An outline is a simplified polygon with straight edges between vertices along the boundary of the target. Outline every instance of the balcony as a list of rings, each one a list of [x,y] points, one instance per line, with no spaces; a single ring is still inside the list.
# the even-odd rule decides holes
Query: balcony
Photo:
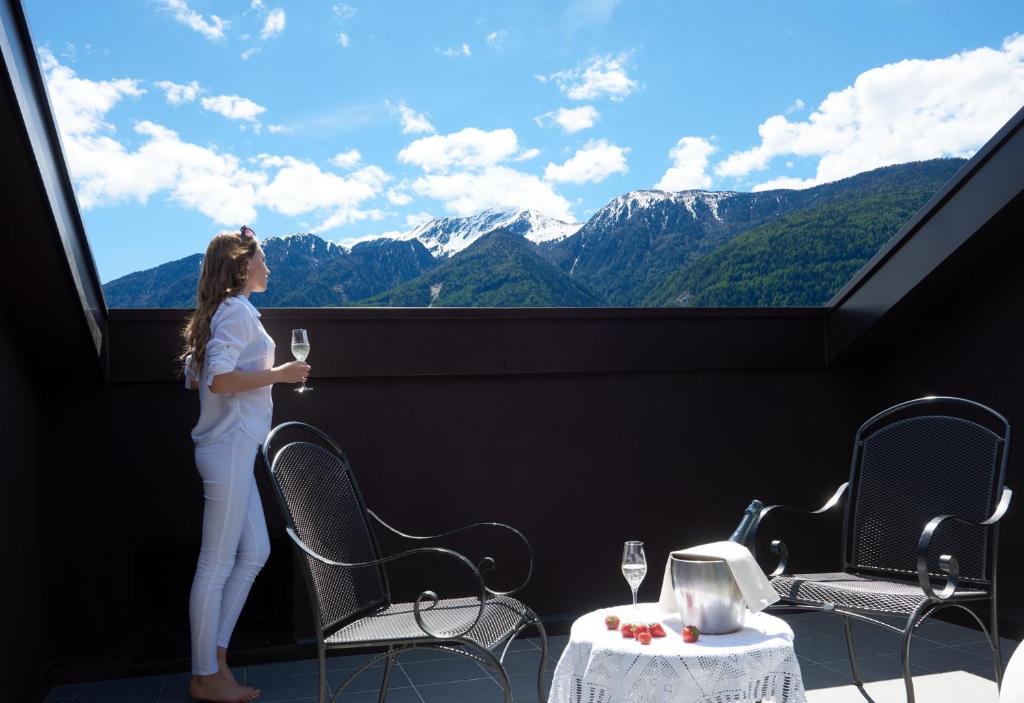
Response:
[[[552,310],[268,309],[262,320],[279,341],[294,327],[306,327],[314,342],[314,395],[275,391],[275,419],[300,419],[325,429],[345,447],[371,508],[398,526],[428,532],[480,520],[499,520],[519,527],[535,544],[535,576],[523,598],[543,616],[560,647],[576,615],[628,599],[616,562],[623,539],[642,538],[658,560],[673,548],[721,539],[751,498],[817,505],[848,475],[852,438],[862,420],[899,400],[934,394],[965,396],[993,406],[1020,427],[1024,402],[1018,388],[1024,341],[1018,319],[1024,295],[1024,240],[1017,236],[1024,208],[1024,113],[1018,113],[827,307],[810,309],[648,309]],[[106,309],[18,3],[3,2],[2,188],[8,231],[33,234],[8,247],[0,293],[0,347],[3,351],[5,490],[0,494],[3,622],[0,700],[185,701],[188,590],[198,549],[201,502],[188,433],[196,417],[195,398],[180,387],[171,360],[184,311]],[[312,701],[310,620],[281,518],[267,502],[273,549],[235,633],[236,663],[245,680],[263,687],[263,701]],[[912,656],[920,700],[996,701],[992,670],[979,633],[955,619],[922,625]],[[849,683],[841,625],[816,614],[789,615],[810,701],[864,700]],[[391,701],[499,701],[499,688],[483,669],[411,657],[401,660]],[[1024,633],[1024,598],[1020,593],[1021,507],[1015,504],[1003,523],[1000,622],[1007,659]],[[857,631],[868,692],[878,701],[902,700],[893,640],[886,632]],[[823,528],[790,545],[796,569],[830,565],[838,554],[839,519],[829,517]],[[528,639],[512,654],[517,688],[530,701],[526,677],[540,650]],[[1024,470],[1019,452],[1010,455],[1009,484]],[[334,657],[332,672],[352,667],[350,658]],[[342,700],[375,700],[375,693],[354,692]],[[656,586],[649,578],[640,595],[653,600]]]

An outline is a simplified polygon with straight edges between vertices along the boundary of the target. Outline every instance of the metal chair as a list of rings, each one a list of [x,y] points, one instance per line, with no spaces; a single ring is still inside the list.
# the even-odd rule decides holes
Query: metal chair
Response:
[[[537,684],[539,700],[544,701],[543,678],[548,649],[546,633],[538,615],[512,596],[526,585],[532,573],[532,550],[526,538],[516,529],[497,523],[479,523],[431,537],[410,536],[392,527],[366,507],[345,454],[327,434],[305,423],[287,422],[272,429],[261,448],[261,454],[287,525],[286,530],[304,563],[304,574],[317,632],[320,703],[327,701],[326,653],[331,650],[384,647],[386,651],[372,655],[339,686],[329,699],[333,702],[358,675],[383,658],[386,662],[378,701],[385,700],[395,659],[404,652],[423,647],[438,648],[478,662],[493,670],[504,693],[504,703],[512,702],[511,684],[502,662],[513,639],[532,625],[540,633],[542,648]],[[530,564],[522,584],[507,592],[494,591],[486,585],[483,575],[495,569],[494,559],[486,557],[477,564],[458,552],[439,546],[418,546],[390,556],[381,556],[372,522],[401,539],[418,544],[474,529],[495,528],[511,532],[526,547]],[[385,564],[417,556],[439,558],[464,573],[478,591],[467,597],[444,599],[426,589],[412,603],[393,603]],[[275,441],[284,430],[297,430],[317,441],[291,441],[274,452]],[[502,647],[500,657],[493,652]]]
[[[969,613],[985,633],[991,647],[997,683],[1002,683],[1002,667],[999,648],[996,590],[998,523],[1008,508],[1013,492],[1004,485],[1010,438],[1010,423],[994,410],[973,401],[949,397],[927,397],[902,403],[879,413],[863,424],[856,434],[850,477],[821,509],[803,510],[780,504],[763,507],[748,534],[747,545],[754,551],[758,529],[768,515],[778,510],[818,516],[836,506],[848,488],[842,535],[842,570],[834,573],[787,573],[788,550],[781,540],[772,541],[770,548],[781,559],[768,577],[781,599],[772,609],[828,611],[838,614],[844,623],[853,680],[859,688],[863,685],[856,658],[850,618],[859,619],[902,634],[901,661],[908,703],[915,700],[910,664],[910,642],[915,628],[940,609],[956,607]],[[903,629],[875,618],[885,615],[907,619]],[[988,604],[989,628],[976,610]]]

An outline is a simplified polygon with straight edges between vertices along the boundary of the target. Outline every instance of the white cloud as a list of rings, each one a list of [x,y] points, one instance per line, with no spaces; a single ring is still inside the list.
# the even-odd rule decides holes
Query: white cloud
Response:
[[[330,159],[331,164],[339,167],[348,169],[353,167],[361,161],[361,155],[358,150],[353,148],[348,151],[339,153]]]
[[[261,47],[251,47],[243,51],[240,55],[241,59],[247,61],[253,56],[261,52],[262,51]]]
[[[791,105],[787,107],[786,112],[788,114],[799,111],[803,110],[806,106],[805,102],[801,99],[797,98]]]
[[[202,98],[201,104],[204,109],[220,114],[229,119],[254,122],[259,115],[267,110],[250,99],[235,95],[222,95]]]
[[[707,172],[710,155],[717,151],[717,147],[703,137],[681,137],[668,154],[674,163],[654,186],[655,190],[674,191],[693,189],[709,189],[713,180]]]
[[[405,134],[428,133],[434,132],[434,127],[429,121],[426,113],[416,112],[403,101],[394,109],[400,114],[402,125],[402,130]]]
[[[416,165],[428,172],[437,171],[445,171],[454,168],[478,168],[493,165],[516,154],[518,150],[518,144],[515,132],[508,128],[486,131],[471,127],[446,135],[434,135],[416,140],[400,151],[398,157],[400,162]]]
[[[545,180],[556,183],[595,183],[603,180],[612,174],[629,172],[625,157],[630,149],[611,144],[603,139],[589,141],[569,159],[561,165],[548,163],[544,176]]]
[[[414,228],[419,225],[434,219],[434,217],[431,213],[424,211],[419,212],[406,215],[406,225],[410,228]]]
[[[542,83],[552,79],[567,97],[576,100],[591,100],[604,96],[614,101],[621,101],[640,87],[637,81],[629,78],[626,65],[632,52],[624,52],[614,56],[595,56],[586,63],[575,68],[557,72],[548,76],[536,76]]]
[[[540,155],[541,151],[539,148],[530,148],[522,151],[514,157],[514,161],[524,161],[531,160],[535,158]]]
[[[179,84],[165,80],[154,82],[154,84],[164,91],[167,103],[173,105],[177,105],[193,102],[201,91],[199,83],[193,80],[187,84]]]
[[[509,36],[509,32],[503,29],[492,32],[486,36],[486,42],[489,47],[496,49],[500,49]]]
[[[332,6],[332,11],[337,18],[341,20],[348,20],[354,18],[358,11],[356,8],[343,3],[337,3]]]
[[[450,57],[468,57],[472,54],[470,46],[466,43],[462,43],[459,47],[450,47],[442,51],[443,55]]]
[[[117,79],[109,81],[94,81],[77,77],[74,71],[58,62],[49,50],[41,49],[40,54],[40,63],[47,80],[48,90],[59,126],[63,134],[72,136],[100,132],[114,132],[114,126],[105,121],[106,114],[125,97],[139,97],[147,92],[139,86],[139,81],[132,79]]]
[[[280,157],[280,166],[273,179],[260,189],[258,194],[261,201],[277,212],[291,216],[317,211],[334,211],[328,219],[336,226],[374,216],[360,208],[361,203],[377,197],[390,177],[378,166],[369,166],[345,176],[323,171],[315,164],[292,157]]]
[[[293,128],[281,125],[273,124],[268,124],[268,131],[273,134],[286,133],[294,131]]]
[[[946,156],[969,156],[998,130],[1024,102],[1024,34],[1007,37],[999,49],[985,47],[934,60],[907,59],[860,73],[852,85],[829,94],[806,120],[792,122],[782,115],[771,116],[758,127],[761,143],[749,149],[733,153],[716,165],[715,174],[725,177],[742,177],[764,169],[778,156],[818,157],[815,176],[805,179],[772,180],[755,186],[755,191],[785,184],[789,187],[808,187],[886,165]]]
[[[216,15],[211,15],[208,21],[203,15],[191,9],[185,0],[160,0],[160,5],[165,9],[173,13],[175,20],[212,40],[224,39],[224,30],[228,23]]]
[[[412,202],[413,198],[408,193],[404,192],[404,186],[387,190],[386,196],[389,202],[394,205],[399,206],[407,205]]]
[[[282,33],[286,26],[286,14],[283,8],[275,8],[268,13],[265,19],[263,27],[260,33],[260,38],[264,40],[274,37]]]
[[[559,125],[565,133],[570,134],[592,127],[599,118],[599,113],[593,106],[586,105],[576,108],[560,108],[555,111],[548,112],[535,118],[534,120],[540,127],[554,123]]]
[[[568,19],[571,26],[576,27],[591,24],[603,24],[607,23],[620,0],[574,0],[568,10]]]
[[[59,64],[49,52],[41,52],[43,69],[80,205],[86,209],[132,200],[143,203],[157,193],[165,193],[172,202],[204,214],[220,226],[256,221],[259,206],[287,215],[314,213],[327,217],[320,231],[349,222],[384,217],[380,209],[365,206],[382,192],[391,177],[378,166],[367,166],[344,176],[323,172],[314,164],[292,157],[263,154],[252,161],[256,168],[247,168],[235,155],[185,141],[173,130],[147,120],[135,123],[134,130],[144,141],[133,151],[109,135],[115,131],[106,116],[123,97],[141,95],[136,81],[124,79],[113,81],[94,81],[78,78],[72,70]]]
[[[349,35],[343,31],[339,33],[337,39],[337,43],[344,48],[348,48],[351,42]]]
[[[419,195],[443,201],[447,210],[459,216],[467,216],[488,208],[530,208],[564,221],[574,221],[569,202],[554,191],[550,184],[533,175],[524,173],[504,166],[492,166],[476,171],[464,171],[446,174],[429,174],[416,179],[412,184],[413,190]]]

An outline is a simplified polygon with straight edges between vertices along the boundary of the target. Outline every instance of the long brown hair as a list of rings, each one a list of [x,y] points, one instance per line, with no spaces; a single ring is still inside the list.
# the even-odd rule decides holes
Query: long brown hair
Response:
[[[229,297],[241,294],[247,281],[249,264],[257,251],[258,243],[255,236],[244,237],[238,232],[223,232],[214,236],[210,242],[203,259],[197,290],[196,309],[191,313],[182,330],[182,348],[178,358],[182,373],[185,357],[191,353],[193,368],[197,370],[202,367],[205,357],[205,349],[210,333],[211,320],[221,302]]]

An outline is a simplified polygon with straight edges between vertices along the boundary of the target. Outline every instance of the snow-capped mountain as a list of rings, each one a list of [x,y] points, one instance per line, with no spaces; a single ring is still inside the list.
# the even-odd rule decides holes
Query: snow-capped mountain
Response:
[[[582,224],[564,222],[527,209],[488,209],[472,216],[435,218],[420,225],[401,236],[400,239],[418,239],[436,258],[446,258],[463,250],[482,235],[500,228],[506,229],[535,243],[559,241],[575,233]]]

